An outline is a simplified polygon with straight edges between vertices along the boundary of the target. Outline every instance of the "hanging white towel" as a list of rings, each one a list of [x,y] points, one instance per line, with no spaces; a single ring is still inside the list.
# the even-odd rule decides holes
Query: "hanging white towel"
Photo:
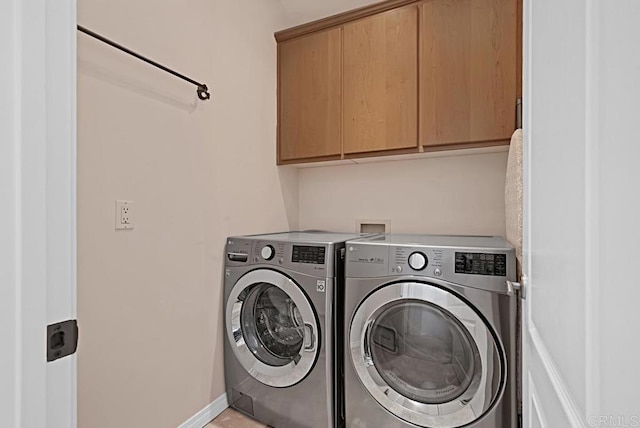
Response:
[[[510,145],[506,175],[505,196],[506,239],[515,247],[517,260],[517,277],[519,281],[521,276],[522,256],[523,224],[523,138],[522,129],[517,129],[512,136]]]
[[[520,281],[522,270],[523,214],[523,136],[522,129],[517,129],[512,136],[509,151],[506,176],[505,197],[506,238],[516,250],[516,256],[517,280]],[[519,375],[516,384],[518,403],[518,413],[522,415],[522,383]],[[522,374],[521,365],[521,346],[518,346],[517,351],[518,356],[516,366],[516,371]],[[520,332],[521,315],[517,316],[517,331]],[[522,338],[518,337],[517,342],[519,343]],[[521,314],[520,305],[518,312]]]

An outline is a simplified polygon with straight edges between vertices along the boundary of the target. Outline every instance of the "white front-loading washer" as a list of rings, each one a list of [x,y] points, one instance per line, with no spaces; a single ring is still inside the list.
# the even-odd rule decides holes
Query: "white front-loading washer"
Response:
[[[276,234],[227,238],[224,287],[225,317],[225,375],[228,399],[231,406],[270,426],[278,428],[330,428],[343,426],[341,368],[337,364],[335,354],[341,346],[338,324],[342,312],[336,312],[336,302],[342,292],[345,241],[362,235],[329,233],[289,232]]]
[[[347,427],[372,428],[377,427],[394,428],[418,427],[441,428],[467,427],[480,428],[515,428],[517,424],[516,385],[516,331],[517,297],[508,286],[507,281],[515,281],[515,256],[513,248],[502,238],[483,237],[386,235],[347,241],[345,273],[345,417]]]

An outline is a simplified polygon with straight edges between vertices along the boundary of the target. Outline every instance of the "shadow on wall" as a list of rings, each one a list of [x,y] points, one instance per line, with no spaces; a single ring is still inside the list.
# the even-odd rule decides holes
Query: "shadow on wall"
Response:
[[[222,264],[219,277],[220,284],[223,284],[223,286],[219,287],[219,291],[211,310],[218,315],[215,326],[218,328],[213,328],[213,337],[210,343],[212,347],[211,353],[214,357],[211,363],[211,373],[216,373],[224,363],[224,355],[222,351],[226,337],[225,313],[224,300],[224,265],[226,257],[225,251],[226,245],[226,241],[220,243],[222,244],[220,250],[223,255]],[[226,391],[226,380],[223,372],[222,376],[217,382],[213,381],[210,385],[209,397],[209,401],[212,402],[218,398],[221,390]]]
[[[289,230],[298,230],[298,171],[295,167],[287,166],[277,167],[282,201],[284,205]],[[217,316],[216,325],[220,327],[213,329],[214,335],[211,342],[213,359],[212,364],[212,372],[216,372],[219,367],[224,364],[224,356],[219,351],[223,349],[224,343],[227,340],[226,335],[224,296],[224,285],[219,290],[217,298],[211,309]],[[210,400],[212,401],[218,398],[221,387],[224,387],[226,381],[223,376],[219,383],[213,382],[210,388]],[[219,248],[222,255],[219,278],[220,284],[224,284],[224,266],[226,259],[226,253],[225,251],[226,241],[222,241]],[[279,232],[282,230],[272,230],[264,232]],[[215,357],[221,357],[220,361]]]
[[[126,54],[117,51],[109,52],[98,52],[97,46],[81,47],[86,43],[100,43],[86,40],[78,40],[78,51],[84,55],[78,57],[78,72],[112,85],[129,92],[133,92],[137,94],[182,110],[189,113],[195,112],[200,101],[193,86],[184,82],[177,81],[171,76],[154,76],[154,78],[142,78],[140,72],[126,72],[133,67],[147,67],[146,73],[166,74],[146,64],[132,64],[128,67],[122,67],[114,66],[114,63],[126,60],[133,62],[139,62],[139,60]],[[96,52],[95,58],[87,58],[88,52]],[[123,56],[124,58],[113,58],[117,55]],[[99,57],[105,58],[100,62]],[[172,91],[168,88],[177,88]],[[80,35],[79,37],[88,37]],[[109,47],[105,49],[114,49]]]
[[[298,178],[298,171],[295,167],[287,166],[279,166],[278,171],[279,179],[282,197],[287,217],[287,221],[289,226],[289,230],[298,230],[299,226],[298,209],[299,193]]]

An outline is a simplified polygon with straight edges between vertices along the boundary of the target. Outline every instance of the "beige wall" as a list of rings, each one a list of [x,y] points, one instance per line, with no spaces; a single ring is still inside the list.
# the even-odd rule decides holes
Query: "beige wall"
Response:
[[[207,83],[212,91],[212,101],[197,102],[193,87],[79,33],[78,40],[78,299],[80,331],[78,397],[80,428],[147,427],[175,427],[223,393],[221,268],[224,239],[229,234],[244,234],[297,228],[296,170],[275,168],[275,45],[272,32],[283,27],[280,2],[268,0],[159,0],[79,0],[78,23]],[[136,214],[135,231],[114,231],[115,199],[135,200]]]
[[[409,160],[377,162],[303,169],[299,170],[299,224],[302,229],[324,229],[346,231],[354,231],[357,219],[391,220],[391,233],[411,233],[505,235],[504,190],[507,152],[503,152],[463,155],[451,152],[446,156]]]

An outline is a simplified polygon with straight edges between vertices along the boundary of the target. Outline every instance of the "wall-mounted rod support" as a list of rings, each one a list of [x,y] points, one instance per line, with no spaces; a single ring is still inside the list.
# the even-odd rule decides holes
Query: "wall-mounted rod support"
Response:
[[[200,83],[186,76],[164,66],[129,49],[98,34],[78,24],[77,29],[82,32],[103,42],[113,47],[129,54],[143,61],[163,70],[196,86],[199,99],[204,100],[210,99],[210,94],[207,85],[203,83]]]

